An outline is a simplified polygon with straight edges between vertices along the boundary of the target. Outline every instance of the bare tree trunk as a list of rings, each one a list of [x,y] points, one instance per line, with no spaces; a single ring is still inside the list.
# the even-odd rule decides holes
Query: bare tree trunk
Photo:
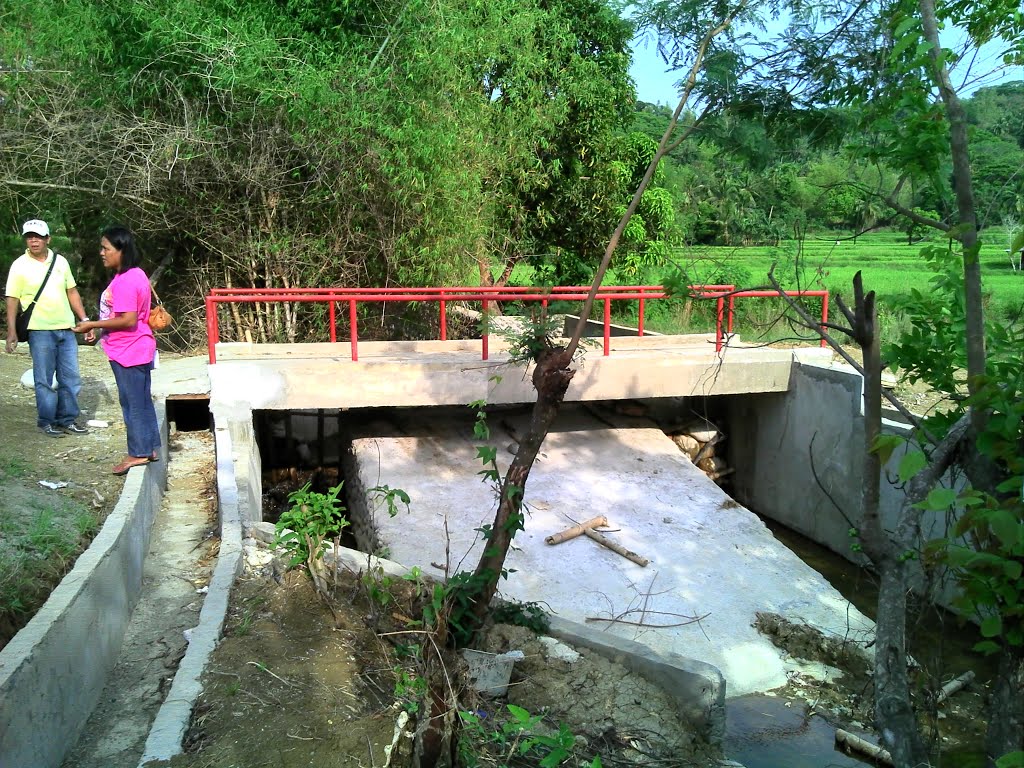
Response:
[[[991,698],[989,725],[986,736],[986,749],[990,766],[995,765],[995,760],[1010,752],[1024,750],[1024,694],[1024,661],[1018,649],[1005,648],[1000,656],[998,670]]]
[[[876,727],[897,768],[914,768],[928,764],[928,758],[912,706],[907,668],[906,633],[906,597],[909,587],[906,560],[900,557],[901,542],[894,540],[884,529],[879,510],[881,462],[875,443],[881,432],[881,375],[882,369],[874,291],[864,295],[861,274],[854,277],[855,303],[853,317],[854,337],[862,349],[864,364],[864,459],[862,485],[862,527],[860,533],[863,549],[878,571],[880,582],[876,619],[874,674]]]
[[[494,285],[494,281],[491,272],[491,266],[489,260],[483,257],[478,257],[477,262],[480,284],[482,287],[489,287]]]
[[[906,564],[890,556],[876,564],[880,580],[876,619],[876,634],[874,668],[875,725],[897,768],[916,768],[929,765],[927,753],[912,705],[907,667],[906,638],[907,594],[909,590]]]

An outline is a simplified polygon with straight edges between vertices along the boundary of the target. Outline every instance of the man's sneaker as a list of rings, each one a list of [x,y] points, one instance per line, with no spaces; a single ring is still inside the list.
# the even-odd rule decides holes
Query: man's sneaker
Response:
[[[47,425],[41,428],[44,435],[51,437],[57,438],[61,438],[65,437],[65,433],[59,428],[53,425]]]
[[[67,425],[63,425],[59,428],[64,432],[70,434],[88,434],[89,430],[73,422]]]

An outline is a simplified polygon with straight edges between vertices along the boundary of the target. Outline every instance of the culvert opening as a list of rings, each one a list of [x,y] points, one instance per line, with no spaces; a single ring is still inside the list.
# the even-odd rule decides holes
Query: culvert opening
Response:
[[[208,431],[213,428],[213,424],[209,398],[205,397],[198,398],[178,397],[172,397],[167,399],[165,404],[168,426],[171,432],[191,432]]]
[[[293,503],[289,496],[308,485],[311,492],[326,494],[344,480],[341,467],[342,458],[352,441],[343,428],[344,412],[338,409],[313,409],[309,410],[266,410],[253,412],[253,424],[262,467],[262,521],[276,524]],[[350,527],[342,531],[341,544],[354,549],[357,543]],[[351,518],[347,487],[343,484],[337,498],[345,509],[347,517]]]

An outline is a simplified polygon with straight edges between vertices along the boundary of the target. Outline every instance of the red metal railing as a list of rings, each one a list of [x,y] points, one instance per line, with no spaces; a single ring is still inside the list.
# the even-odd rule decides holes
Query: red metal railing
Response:
[[[218,304],[299,302],[328,304],[329,338],[332,343],[337,343],[336,304],[347,304],[349,313],[351,360],[358,361],[358,338],[357,307],[360,303],[367,304],[394,302],[438,302],[440,340],[447,340],[447,303],[451,301],[479,303],[485,317],[491,302],[515,301],[538,302],[545,309],[550,301],[581,301],[586,299],[590,289],[582,286],[560,286],[551,288],[458,286],[452,287],[367,288],[214,288],[205,300],[209,363],[216,363],[216,344],[220,341],[217,308]],[[603,302],[603,353],[606,357],[610,352],[611,302],[615,300],[634,300],[638,302],[638,335],[643,336],[646,300],[669,298],[661,286],[602,286],[595,299]],[[722,348],[724,334],[722,330],[725,298],[729,298],[727,332],[732,333],[733,303],[736,297],[777,294],[761,291],[736,292],[733,285],[701,285],[689,287],[693,298],[717,298],[716,351]],[[813,292],[790,292],[790,295],[824,295],[822,322],[827,320],[827,291]],[[485,330],[481,337],[482,359],[489,358],[489,335]]]
[[[727,290],[717,291],[713,288],[705,286],[699,292],[694,294],[700,298],[716,299],[716,352],[721,350],[723,345],[723,334],[722,330],[725,301],[728,298],[727,333],[732,333],[735,299],[747,297],[779,298],[779,292],[772,290]],[[818,297],[822,298],[821,317],[822,328],[828,322],[829,294],[828,290],[805,290],[801,291],[783,291],[784,295],[790,297]],[[827,347],[827,343],[823,337],[819,342],[822,348]]]

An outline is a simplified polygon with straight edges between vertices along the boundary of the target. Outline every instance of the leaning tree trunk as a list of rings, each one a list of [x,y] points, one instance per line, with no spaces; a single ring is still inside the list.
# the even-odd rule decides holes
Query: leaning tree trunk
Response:
[[[477,595],[469,621],[475,629],[482,626],[489,610],[489,604],[494,595],[513,536],[522,526],[522,512],[523,494],[529,476],[544,439],[556,417],[574,373],[569,367],[571,356],[565,349],[544,350],[538,359],[531,379],[537,392],[530,425],[501,484],[499,505],[484,552],[475,571],[475,579],[485,584],[483,591]]]
[[[678,104],[671,117],[657,149],[631,200],[610,239],[589,291],[572,337],[565,348],[547,348],[538,356],[532,379],[538,393],[529,430],[522,441],[501,485],[501,496],[489,540],[475,571],[475,579],[481,586],[468,620],[474,634],[480,629],[489,611],[489,603],[495,592],[513,536],[522,526],[522,503],[528,477],[540,448],[556,416],[574,372],[570,367],[613,253],[654,174],[661,159],[692,133],[698,123],[692,123],[682,135],[673,141],[677,123],[696,85],[697,77],[708,49],[714,39],[726,31],[742,8],[741,4],[728,11],[717,27],[708,31],[700,43]]]

